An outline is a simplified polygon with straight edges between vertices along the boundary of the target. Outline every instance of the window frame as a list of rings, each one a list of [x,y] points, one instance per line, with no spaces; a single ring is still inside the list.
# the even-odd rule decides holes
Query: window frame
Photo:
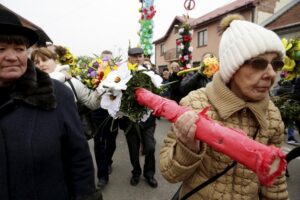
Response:
[[[165,43],[161,43],[160,46],[160,56],[163,56],[165,53]]]
[[[208,29],[206,28],[204,29],[203,29],[197,32],[197,47],[203,47],[208,45]]]

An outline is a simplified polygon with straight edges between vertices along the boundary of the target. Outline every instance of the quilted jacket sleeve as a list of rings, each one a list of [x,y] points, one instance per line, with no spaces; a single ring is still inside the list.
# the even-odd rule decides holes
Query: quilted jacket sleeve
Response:
[[[261,190],[261,199],[264,200],[284,200],[288,199],[288,195],[287,188],[286,178],[284,174],[283,174],[276,179],[274,184],[270,187],[262,187]],[[274,131],[274,133],[269,142],[269,144],[272,144],[278,147],[280,147],[283,141],[284,133],[284,125],[281,119],[279,110],[271,103],[270,116],[270,125]]]
[[[171,130],[168,134],[164,141],[164,145],[160,152],[160,167],[162,174],[166,180],[173,183],[182,181],[189,177],[194,173],[200,163],[204,153],[206,149],[206,145],[201,147],[201,151],[197,154],[193,152],[186,147],[178,140],[177,140],[175,135]]]
[[[196,154],[183,145],[176,137],[175,133],[171,129],[168,134],[164,141],[164,144],[160,152],[160,167],[162,174],[168,181],[173,183],[182,181],[186,179],[192,175],[200,164],[203,157],[206,152],[207,146],[201,142],[200,152]],[[190,105],[190,101],[194,98],[192,98],[196,93],[193,94],[186,97],[181,101],[181,105],[189,107]]]

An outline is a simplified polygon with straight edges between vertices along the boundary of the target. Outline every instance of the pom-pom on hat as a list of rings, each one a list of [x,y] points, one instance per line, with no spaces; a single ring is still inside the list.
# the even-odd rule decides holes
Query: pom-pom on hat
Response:
[[[243,16],[236,14],[232,14],[234,15],[229,15],[222,20],[220,24],[220,28],[222,35],[219,47],[220,71],[220,75],[225,83],[228,83],[234,74],[240,67],[246,61],[261,54],[269,52],[275,52],[283,57],[285,53],[285,50],[281,41],[279,37],[274,32],[254,23],[244,20]]]
[[[29,46],[31,46],[38,41],[38,34],[33,30],[22,25],[18,17],[13,13],[5,9],[1,8],[0,9],[0,34],[8,34],[8,35],[12,34],[19,35],[23,36],[27,38],[29,42]]]

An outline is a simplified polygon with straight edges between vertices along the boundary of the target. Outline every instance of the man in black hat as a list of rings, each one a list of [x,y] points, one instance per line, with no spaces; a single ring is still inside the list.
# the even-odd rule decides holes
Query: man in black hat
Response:
[[[128,131],[128,126],[130,123],[130,121],[126,116],[119,120],[119,125],[122,130],[126,133],[126,138],[129,150],[131,164],[133,165],[132,176],[130,183],[132,186],[136,186],[139,182],[142,171],[140,164],[139,158],[140,154],[140,150],[141,144],[143,147],[143,153],[145,156],[145,161],[143,171],[143,175],[148,183],[151,187],[156,188],[158,184],[154,177],[155,171],[155,146],[156,142],[154,136],[156,124],[155,118],[152,114],[145,122],[140,122],[136,124],[138,126],[132,126]],[[144,60],[143,49],[139,48],[131,48],[128,52],[128,62],[134,65],[142,65]]]
[[[16,15],[4,9],[0,9],[0,133],[0,199],[45,200],[67,200],[71,199],[90,200],[102,200],[101,192],[96,192],[95,188],[93,164],[87,143],[83,134],[76,108],[73,95],[70,89],[57,81],[53,80],[45,73],[35,67],[27,57],[28,50],[38,39],[38,35],[32,30],[23,26]]]
[[[130,48],[128,51],[128,62],[130,62],[132,64],[142,65],[144,61],[144,57],[143,50],[144,49],[137,47],[133,48]]]

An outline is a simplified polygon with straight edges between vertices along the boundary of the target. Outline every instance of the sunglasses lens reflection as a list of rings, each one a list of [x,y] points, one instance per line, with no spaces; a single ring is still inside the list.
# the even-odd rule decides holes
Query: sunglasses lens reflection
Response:
[[[267,67],[268,63],[268,61],[264,59],[255,59],[253,60],[252,61],[252,67],[256,69],[263,70]]]
[[[277,71],[281,70],[284,65],[284,62],[281,60],[273,60],[271,63],[273,67],[274,70]]]
[[[252,67],[255,69],[261,70],[265,70],[267,67],[269,63],[268,60],[262,59],[253,59],[251,62]],[[271,61],[272,68],[273,66],[274,71],[277,71],[281,70],[284,65],[284,62],[281,60],[275,60],[277,59]]]

